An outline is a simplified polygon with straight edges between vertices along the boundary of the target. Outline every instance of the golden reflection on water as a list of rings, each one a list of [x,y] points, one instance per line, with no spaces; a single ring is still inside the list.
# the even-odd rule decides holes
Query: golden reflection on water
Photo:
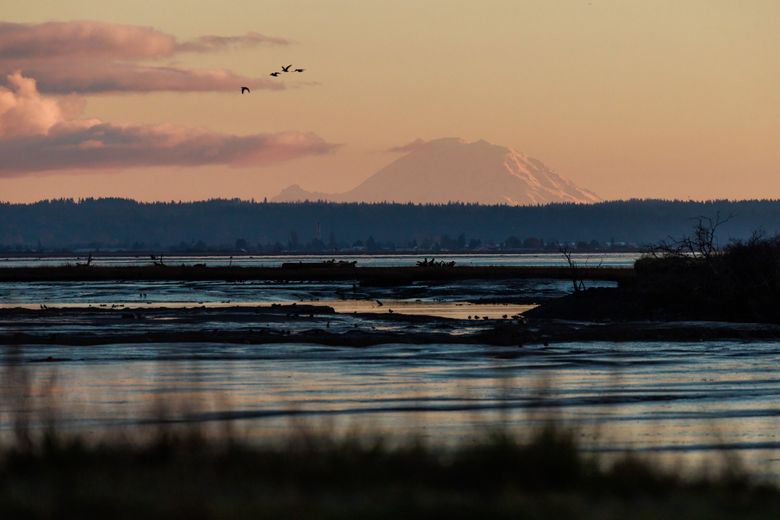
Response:
[[[382,301],[382,305],[374,301],[356,300],[327,301],[337,312],[344,313],[356,312],[361,313],[393,313],[412,315],[431,316],[456,319],[493,319],[510,318],[528,311],[537,305],[475,303],[463,302],[435,302],[425,301],[391,300]]]
[[[297,304],[330,307],[339,313],[357,313],[398,314],[428,316],[455,319],[508,319],[536,307],[532,304],[502,304],[438,301],[387,300],[330,300],[298,301]],[[84,308],[121,310],[144,309],[163,309],[204,308],[221,309],[234,307],[251,308],[270,308],[274,305],[290,305],[292,302],[181,302],[169,301],[163,302],[108,303],[69,303],[47,304],[49,309],[75,309]],[[34,310],[40,309],[41,303],[30,304],[0,303],[0,309],[20,308]]]

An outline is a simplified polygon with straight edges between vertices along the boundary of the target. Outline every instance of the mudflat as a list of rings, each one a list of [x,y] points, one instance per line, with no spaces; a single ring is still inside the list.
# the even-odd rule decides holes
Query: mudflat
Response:
[[[392,267],[358,267],[350,268],[313,266],[309,267],[304,264],[294,268],[268,267],[174,265],[128,266],[95,266],[79,265],[0,268],[0,282],[57,281],[94,281],[175,280],[199,281],[214,280],[303,280],[336,281],[352,280],[358,282],[390,285],[430,280],[448,281],[452,280],[571,279],[572,273],[571,268],[563,266],[472,266],[422,267],[414,266]],[[611,267],[579,267],[576,274],[579,279],[620,282],[632,279],[635,271],[630,267]]]

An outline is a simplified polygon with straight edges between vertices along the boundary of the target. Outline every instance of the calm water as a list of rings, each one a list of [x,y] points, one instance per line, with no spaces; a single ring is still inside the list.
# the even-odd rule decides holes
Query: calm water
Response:
[[[221,256],[202,255],[164,256],[165,262],[170,265],[180,265],[205,264],[209,266],[231,266],[278,267],[284,262],[310,262],[334,259],[338,260],[357,261],[357,266],[412,266],[425,257],[446,261],[455,261],[457,265],[468,266],[547,266],[566,265],[561,253],[527,254],[450,254],[444,253],[432,255],[428,254],[376,255],[253,255]],[[640,255],[639,253],[584,253],[572,255],[575,261],[583,265],[594,266],[631,266]],[[0,257],[0,267],[25,266],[54,266],[86,262],[87,255],[80,256],[54,257]],[[115,266],[130,265],[151,265],[150,256],[103,256],[95,255],[93,259],[93,265]]]

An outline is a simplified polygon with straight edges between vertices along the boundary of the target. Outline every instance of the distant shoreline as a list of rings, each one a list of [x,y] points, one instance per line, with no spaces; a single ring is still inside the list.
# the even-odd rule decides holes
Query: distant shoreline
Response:
[[[336,250],[308,251],[246,251],[226,250],[190,251],[146,250],[142,251],[128,250],[104,251],[96,250],[58,251],[4,251],[0,252],[0,259],[36,258],[57,259],[86,258],[91,254],[95,259],[106,258],[143,258],[148,260],[150,255],[163,256],[174,262],[178,258],[188,258],[192,257],[250,259],[261,257],[316,257],[320,258],[339,257],[363,257],[406,256],[421,259],[428,256],[437,258],[494,256],[539,255],[562,257],[558,249],[502,249],[467,250],[410,250],[406,249],[388,250]],[[643,254],[647,249],[632,247],[620,248],[616,247],[609,249],[595,249],[571,250],[574,255],[598,255]]]

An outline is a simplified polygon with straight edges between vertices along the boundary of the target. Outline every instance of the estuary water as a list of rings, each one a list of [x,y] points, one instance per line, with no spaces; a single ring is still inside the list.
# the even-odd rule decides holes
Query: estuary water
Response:
[[[441,331],[453,336],[514,317],[537,303],[569,293],[571,285],[562,280],[518,280],[482,282],[462,281],[443,284],[416,283],[400,287],[365,287],[348,282],[172,282],[0,283],[0,333],[43,335],[74,333],[101,339],[88,346],[52,344],[0,345],[0,436],[11,436],[21,423],[40,428],[53,420],[61,430],[98,436],[130,430],[144,431],[164,423],[197,425],[212,436],[227,431],[261,442],[283,439],[302,428],[412,436],[433,442],[462,443],[500,427],[522,436],[551,418],[575,427],[585,448],[613,454],[630,448],[648,456],[697,465],[703,461],[740,459],[756,473],[780,479],[780,343],[763,341],[658,342],[578,342],[501,347],[473,344],[384,344],[360,348],[299,343],[249,344],[224,342],[219,332],[328,327],[331,332],[366,331]],[[208,331],[208,342],[172,342],[112,343],[112,334],[158,333],[167,329]],[[283,317],[275,322],[262,313],[247,319],[246,306],[281,304],[330,306],[336,314]],[[501,265],[532,261],[525,257],[502,261],[473,256],[457,262],[489,261]],[[392,311],[397,315],[412,314],[408,322],[384,323],[376,318]],[[176,314],[180,308],[203,307],[204,316],[196,320]],[[365,263],[412,262],[418,258],[370,257]],[[208,314],[216,308],[228,309],[220,321],[211,321]],[[64,316],[49,311],[60,307],[70,308]],[[439,316],[432,322],[418,320],[420,315]],[[612,266],[630,259],[611,256]],[[15,306],[31,310],[9,315]],[[244,308],[232,318],[230,306]]]
[[[694,462],[725,454],[738,457],[758,473],[780,476],[780,344],[763,342],[654,343],[572,343],[518,348],[444,344],[410,345],[389,344],[358,349],[297,344],[240,345],[220,343],[216,333],[213,343],[109,344],[85,347],[57,346],[6,347],[0,365],[4,386],[23,380],[27,386],[19,400],[4,400],[0,428],[8,435],[19,415],[38,418],[55,409],[58,427],[67,431],[101,433],[153,426],[160,419],[197,424],[215,435],[225,427],[251,439],[281,440],[303,425],[310,428],[419,437],[434,442],[460,442],[501,427],[522,435],[550,418],[578,427],[584,447],[609,453],[630,449],[650,455]]]

